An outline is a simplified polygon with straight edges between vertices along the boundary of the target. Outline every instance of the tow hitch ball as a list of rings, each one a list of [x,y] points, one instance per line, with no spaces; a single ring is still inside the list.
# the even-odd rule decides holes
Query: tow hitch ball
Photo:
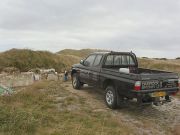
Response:
[[[170,102],[171,102],[171,100],[169,96],[165,96],[165,99],[161,97],[155,97],[153,101],[153,104],[157,106],[162,105],[165,103]]]
[[[153,101],[153,104],[157,106],[164,104],[163,103],[161,99],[159,98],[161,97],[155,97]]]

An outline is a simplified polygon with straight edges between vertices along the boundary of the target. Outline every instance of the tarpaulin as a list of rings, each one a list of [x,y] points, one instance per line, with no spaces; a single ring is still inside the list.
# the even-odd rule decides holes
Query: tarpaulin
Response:
[[[0,95],[9,95],[13,93],[13,89],[0,85]]]

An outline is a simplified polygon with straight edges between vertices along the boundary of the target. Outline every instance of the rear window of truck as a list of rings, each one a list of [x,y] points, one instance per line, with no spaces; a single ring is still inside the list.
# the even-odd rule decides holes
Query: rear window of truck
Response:
[[[105,64],[107,66],[117,66],[128,65],[132,65],[130,66],[135,65],[134,58],[133,60],[132,56],[128,55],[108,55],[106,59]]]

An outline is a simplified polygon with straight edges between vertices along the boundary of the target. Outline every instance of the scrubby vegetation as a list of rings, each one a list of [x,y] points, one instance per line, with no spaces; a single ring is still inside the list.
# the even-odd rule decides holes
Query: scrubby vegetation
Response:
[[[22,72],[29,71],[30,69],[39,68],[54,68],[59,72],[63,69],[68,67],[71,64],[80,60],[71,56],[58,55],[50,52],[44,51],[34,51],[26,49],[13,49],[2,53],[0,53],[0,71],[1,71],[8,67],[13,68],[13,67],[18,69]]]
[[[50,82],[38,82],[31,86],[21,89],[21,91],[11,96],[0,97],[0,134],[9,135],[40,135],[38,134],[47,135],[81,135],[79,134],[88,135],[111,134],[115,135],[124,134],[128,134],[133,133],[133,130],[126,125],[119,124],[117,120],[112,117],[109,113],[93,112],[93,109],[85,103],[87,99],[75,95],[66,90],[61,86],[60,82]]]

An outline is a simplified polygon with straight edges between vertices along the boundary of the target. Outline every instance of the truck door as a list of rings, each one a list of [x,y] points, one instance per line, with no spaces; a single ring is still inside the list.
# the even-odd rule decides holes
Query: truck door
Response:
[[[96,55],[95,54],[88,56],[84,61],[83,66],[81,68],[80,74],[80,78],[81,82],[89,84],[90,82],[89,77],[90,79],[89,74],[90,76],[90,71],[96,57]]]
[[[97,54],[93,64],[92,65],[91,70],[89,70],[89,85],[96,86],[98,86],[99,82],[99,77],[100,79],[99,75],[100,77],[100,68],[101,66],[100,65],[102,58],[103,55],[99,54]]]

